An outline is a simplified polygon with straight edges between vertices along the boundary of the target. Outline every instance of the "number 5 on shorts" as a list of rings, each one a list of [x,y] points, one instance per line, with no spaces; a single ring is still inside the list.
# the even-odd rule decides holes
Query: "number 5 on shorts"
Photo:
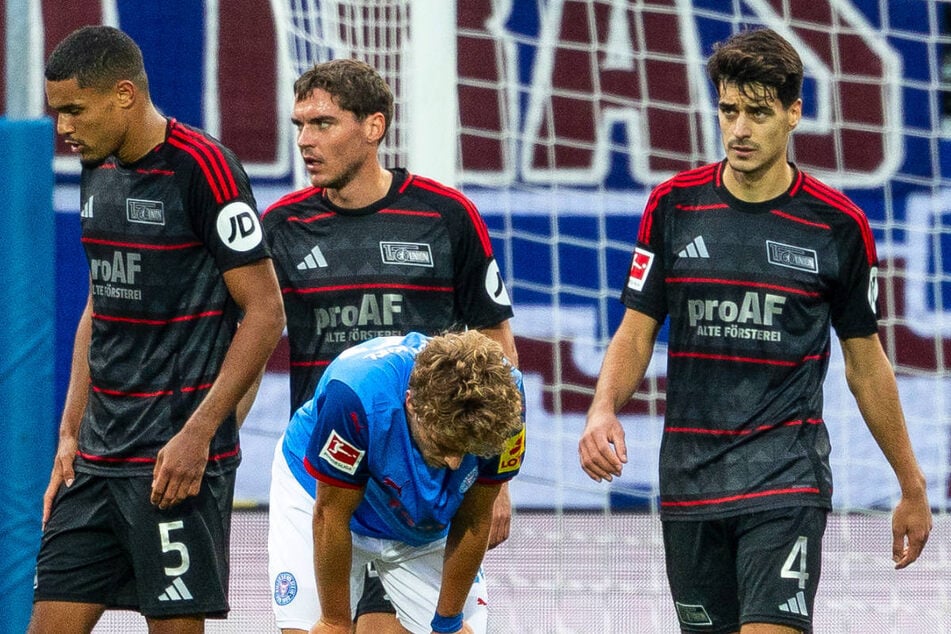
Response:
[[[805,589],[810,574],[807,571],[807,550],[808,538],[805,536],[799,536],[789,553],[781,570],[781,578],[788,578],[797,579],[799,589]],[[798,558],[798,570],[793,569],[797,562]]]
[[[164,569],[166,575],[170,577],[175,577],[180,576],[187,572],[190,566],[190,556],[186,545],[181,542],[175,542],[170,540],[169,533],[174,530],[183,528],[183,521],[180,520],[172,522],[163,522],[158,525],[163,553],[174,552],[178,552],[180,557],[180,565],[173,567],[166,566]]]

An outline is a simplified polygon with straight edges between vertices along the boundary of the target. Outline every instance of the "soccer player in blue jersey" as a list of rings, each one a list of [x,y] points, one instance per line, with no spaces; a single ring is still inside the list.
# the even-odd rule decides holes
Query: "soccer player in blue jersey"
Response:
[[[509,322],[513,314],[510,299],[501,278],[486,226],[475,205],[459,191],[399,167],[387,168],[380,163],[379,148],[393,120],[393,94],[382,77],[369,64],[353,59],[337,59],[309,67],[294,83],[293,122],[297,129],[297,142],[311,185],[280,198],[263,213],[262,222],[284,298],[290,357],[290,416],[313,397],[314,389],[330,362],[346,348],[378,336],[404,335],[412,330],[432,335],[451,330],[476,329],[499,342],[509,360],[517,365],[514,337]],[[276,624],[286,634],[307,632],[318,616],[313,571],[309,565],[310,531],[316,481],[303,465],[310,432],[309,419],[293,418],[275,448],[269,497],[268,562]],[[371,569],[357,612],[356,634],[402,632],[375,574]],[[496,502],[489,547],[501,542],[508,536],[511,514],[507,485],[502,485]]]
[[[892,555],[897,569],[916,561],[927,540],[932,523],[925,482],[909,440],[894,376],[877,334],[877,258],[872,233],[864,213],[844,195],[800,170],[786,158],[789,138],[802,116],[803,65],[794,48],[772,29],[743,31],[717,46],[706,67],[718,95],[719,124],[726,160],[676,175],[653,190],[643,214],[623,299],[627,311],[607,350],[578,450],[583,470],[598,482],[620,476],[628,459],[623,430],[617,415],[644,377],[661,324],[669,318],[667,402],[660,459],[660,504],[669,584],[682,632],[786,633],[811,631],[814,600],[820,573],[821,542],[832,497],[829,438],[822,412],[822,390],[830,356],[830,326],[836,331],[843,352],[847,382],[865,422],[897,477],[902,496],[894,510]]]
[[[151,102],[141,51],[131,38],[110,26],[91,26],[74,31],[51,52],[45,71],[47,100],[57,119],[57,131],[82,161],[81,202],[82,240],[90,267],[90,293],[77,329],[70,381],[59,433],[59,445],[44,503],[44,532],[38,559],[31,633],[89,633],[107,608],[134,609],[145,615],[150,633],[202,633],[206,617],[223,618],[228,612],[228,568],[231,508],[240,450],[234,411],[280,338],[285,318],[278,283],[262,233],[248,179],[235,154],[201,131],[162,115]]]
[[[375,339],[345,351],[328,366],[313,397],[293,417],[311,419],[312,431],[304,464],[318,482],[313,521],[314,562],[320,617],[311,634],[343,634],[351,632],[353,611],[362,592],[366,564],[372,561],[403,628],[415,634],[484,631],[486,615],[481,564],[488,545],[492,508],[501,484],[518,474],[524,450],[524,417],[520,373],[506,360],[500,345],[475,330],[429,337],[417,333]]]

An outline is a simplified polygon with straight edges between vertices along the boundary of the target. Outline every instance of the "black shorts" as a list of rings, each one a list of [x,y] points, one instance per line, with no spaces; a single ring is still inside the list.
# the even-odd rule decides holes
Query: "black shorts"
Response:
[[[664,520],[663,531],[668,580],[682,632],[735,633],[743,623],[768,623],[784,625],[810,632],[812,627],[812,611],[821,569],[821,544],[826,525],[827,509],[815,507],[792,507],[757,512],[719,520],[697,521]]]
[[[395,609],[390,602],[383,586],[371,562],[367,567],[365,575],[364,588],[356,609],[354,620],[358,619],[362,614],[377,613],[385,613],[396,614]]]
[[[34,601],[64,601],[105,605],[109,608],[135,609],[147,617],[163,618],[191,615],[204,615],[209,618],[225,618],[228,611],[229,540],[235,473],[216,476],[204,475],[199,495],[163,511],[149,502],[152,476],[105,477],[78,472],[72,487],[61,486],[53,503],[50,517],[45,528],[38,557]]]

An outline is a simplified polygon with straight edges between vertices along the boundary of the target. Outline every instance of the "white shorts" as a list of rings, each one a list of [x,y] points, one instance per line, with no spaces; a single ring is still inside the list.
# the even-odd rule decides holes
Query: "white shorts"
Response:
[[[313,568],[312,518],[314,497],[303,489],[292,474],[283,454],[281,437],[276,446],[273,460],[269,500],[268,562],[269,579],[272,583],[272,606],[278,627],[309,630],[319,618],[320,611]],[[434,615],[441,584],[445,539],[419,548],[401,542],[353,535],[353,554],[350,584],[352,613],[362,593],[366,566],[372,562],[402,625],[415,634],[431,634],[430,623]],[[467,598],[463,617],[476,634],[485,634],[488,620],[486,583],[481,569]]]

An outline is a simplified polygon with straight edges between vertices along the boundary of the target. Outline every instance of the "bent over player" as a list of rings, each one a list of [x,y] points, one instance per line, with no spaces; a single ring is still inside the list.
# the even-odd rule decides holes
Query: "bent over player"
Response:
[[[415,330],[429,335],[474,327],[500,343],[509,361],[518,365],[510,322],[512,307],[496,262],[486,226],[475,205],[458,191],[400,168],[385,169],[379,161],[379,148],[393,119],[393,94],[375,69],[357,60],[343,59],[317,64],[303,73],[294,84],[293,121],[297,129],[297,145],[312,185],[283,197],[265,211],[262,221],[284,297],[290,353],[291,415],[314,395],[314,389],[330,361],[347,348],[374,337],[402,335]],[[310,432],[310,419],[294,418],[275,448],[269,497],[268,563],[276,622],[285,634],[308,631],[318,617],[313,572],[309,564],[310,530],[316,482],[303,465]],[[385,634],[401,631],[372,569],[357,611],[357,633]],[[511,513],[506,484],[502,486],[496,503],[490,547],[507,538]]]
[[[429,338],[418,333],[375,339],[342,353],[325,371],[314,397],[293,416],[314,420],[305,465],[318,481],[313,520],[314,567],[321,615],[311,634],[345,634],[351,631],[352,615],[362,591],[366,564],[372,562],[403,627],[416,634],[486,631],[485,585],[479,570],[488,544],[492,507],[501,484],[517,474],[525,448],[520,373],[505,359],[500,345],[474,330]]]
[[[682,631],[784,633],[810,631],[821,560],[821,544],[832,495],[829,437],[823,417],[822,388],[830,357],[830,324],[842,344],[847,382],[867,425],[897,477],[902,496],[894,511],[892,555],[897,568],[908,566],[920,555],[930,532],[931,518],[924,480],[907,433],[894,376],[877,334],[877,255],[866,215],[844,195],[805,173],[787,160],[787,144],[801,117],[803,68],[798,53],[774,31],[764,29],[741,32],[718,46],[706,65],[717,92],[720,130],[726,158],[721,162],[682,173],[653,189],[642,218],[623,301],[628,309],[607,350],[579,448],[581,466],[595,481],[620,476],[628,454],[617,414],[643,379],[661,324],[669,317],[667,403],[660,459],[661,514],[669,584]]]
[[[58,449],[44,501],[44,531],[38,560],[31,634],[90,632],[106,608],[136,609],[146,616],[150,633],[204,632],[204,618],[226,616],[231,506],[240,451],[234,411],[280,338],[285,321],[279,288],[262,234],[247,176],[233,153],[202,132],[160,114],[151,101],[140,49],[127,35],[112,27],[92,26],[71,33],[51,53],[45,70],[48,105],[56,112],[57,131],[82,161],[81,208],[82,241],[90,268],[90,294],[77,329],[69,386],[60,428]]]

